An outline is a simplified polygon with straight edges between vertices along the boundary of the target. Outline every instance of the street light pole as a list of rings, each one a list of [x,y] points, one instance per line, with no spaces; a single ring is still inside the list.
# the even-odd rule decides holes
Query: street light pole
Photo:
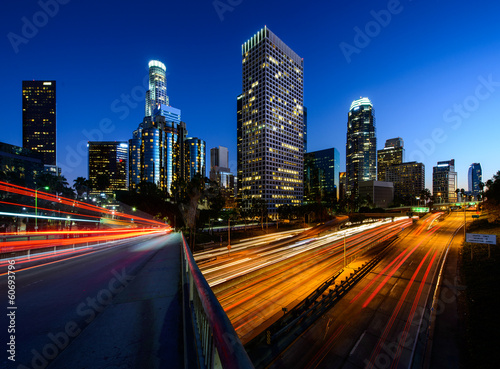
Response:
[[[36,233],[38,231],[37,220],[37,193],[39,188],[38,187],[37,188],[35,183],[35,185],[35,229]],[[47,186],[46,186],[42,188],[47,190],[50,188]]]
[[[465,244],[466,236],[466,205],[464,200],[463,204],[464,210],[464,242]]]
[[[346,268],[346,232],[344,232],[344,268]]]
[[[38,230],[37,221],[37,188],[35,188],[35,232],[39,231]]]

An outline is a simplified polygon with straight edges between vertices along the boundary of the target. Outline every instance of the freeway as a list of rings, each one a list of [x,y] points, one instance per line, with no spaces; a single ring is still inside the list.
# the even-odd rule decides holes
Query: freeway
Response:
[[[431,310],[439,314],[446,306],[433,301],[435,285],[441,262],[449,245],[464,222],[464,216],[459,213],[452,213],[443,220],[420,221],[393,245],[382,261],[334,306],[271,363],[266,363],[265,366],[275,368],[409,368],[413,364],[419,368],[424,360],[426,335],[428,330]]]
[[[321,283],[343,267],[345,242],[345,260],[353,260],[371,247],[395,235],[413,222],[405,217],[393,222],[386,220],[367,224],[362,226],[305,239],[289,241],[285,238],[276,243],[263,240],[255,240],[253,247],[248,246],[226,256],[201,264],[200,268],[232,323],[241,341],[245,344],[281,316],[284,308],[288,310],[304,298]]]
[[[15,317],[13,327],[15,362],[9,359],[5,351],[0,358],[0,368],[103,368],[110,367],[147,368],[166,367],[166,362],[177,366],[180,346],[176,329],[180,329],[181,319],[171,309],[180,309],[178,291],[180,274],[179,257],[181,240],[179,234],[163,234],[124,241],[112,247],[100,248],[62,260],[42,260],[40,265],[15,269],[15,296],[13,313]],[[7,305],[7,275],[0,275],[0,296]],[[6,330],[9,323],[3,313],[2,328]],[[168,337],[160,334],[167,328],[173,333]]]

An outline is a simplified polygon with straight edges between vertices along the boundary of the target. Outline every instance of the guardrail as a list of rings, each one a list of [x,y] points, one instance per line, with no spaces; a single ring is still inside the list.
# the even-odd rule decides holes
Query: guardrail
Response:
[[[190,319],[184,318],[184,337],[192,335],[196,343],[197,363],[198,368],[247,369],[254,368],[230,321],[198,267],[182,234],[183,245],[182,258],[182,268],[183,298],[183,311],[190,313]],[[187,351],[185,351],[185,367],[189,367],[188,362]]]

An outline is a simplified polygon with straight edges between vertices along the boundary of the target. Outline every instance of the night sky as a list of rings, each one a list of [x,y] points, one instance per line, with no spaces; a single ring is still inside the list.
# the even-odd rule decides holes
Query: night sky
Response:
[[[422,161],[426,167],[426,186],[432,191],[432,168],[437,161],[455,159],[460,188],[467,188],[467,169],[472,162],[481,162],[484,182],[499,170],[500,28],[500,4],[493,1],[404,0],[400,1],[310,1],[306,2],[246,0],[162,1],[118,1],[48,0],[49,8],[43,10],[44,1],[13,0],[2,3],[1,42],[0,141],[22,146],[22,80],[45,79],[57,81],[57,161],[71,185],[77,176],[87,177],[87,140],[128,140],[144,116],[144,94],[148,60],[157,59],[167,65],[167,92],[172,106],[180,109],[190,135],[206,140],[208,164],[210,147],[228,146],[232,171],[236,174],[236,97],[241,91],[241,45],[265,25],[304,59],[304,101],[308,111],[308,151],[336,147],[341,155],[340,169],[345,171],[345,148],[348,110],[351,102],[361,96],[370,98],[375,108],[377,149],[381,149],[388,138],[403,137],[406,150],[405,161]]]

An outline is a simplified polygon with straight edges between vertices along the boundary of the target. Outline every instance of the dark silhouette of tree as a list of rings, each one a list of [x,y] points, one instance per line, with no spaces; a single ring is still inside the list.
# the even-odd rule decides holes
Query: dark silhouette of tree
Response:
[[[488,222],[496,222],[500,221],[500,170],[493,177],[493,178],[488,180],[486,183],[487,190],[484,193],[484,199],[483,208],[488,211]]]
[[[90,181],[83,177],[77,177],[74,181],[73,188],[76,190],[78,197],[82,197],[84,193],[88,193],[90,189],[91,185]]]

